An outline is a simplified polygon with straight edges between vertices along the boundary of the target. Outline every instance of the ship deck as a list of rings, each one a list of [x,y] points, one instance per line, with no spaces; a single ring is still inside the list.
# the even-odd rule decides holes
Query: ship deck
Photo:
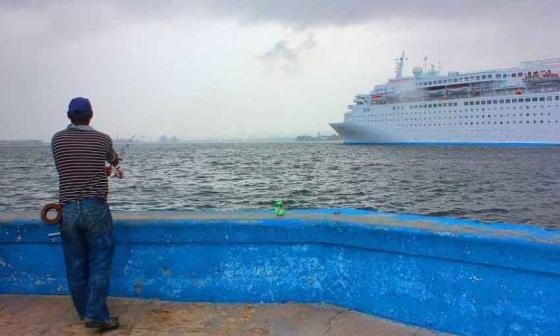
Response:
[[[110,298],[109,304],[112,314],[120,316],[121,328],[103,333],[103,335],[131,335],[152,336],[175,335],[209,336],[213,335],[264,336],[286,336],[293,335],[318,336],[341,335],[345,336],[376,335],[382,336],[387,335],[418,336],[436,335],[436,333],[417,327],[401,324],[328,305],[274,304],[259,305],[237,304],[214,304],[184,303],[148,300]],[[43,335],[96,335],[95,331],[84,327],[76,315],[69,296],[62,296],[0,295],[0,335]]]

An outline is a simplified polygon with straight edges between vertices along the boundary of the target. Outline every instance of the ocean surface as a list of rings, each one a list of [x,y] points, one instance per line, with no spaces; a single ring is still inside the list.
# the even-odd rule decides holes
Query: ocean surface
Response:
[[[287,209],[343,207],[466,218],[489,222],[500,222],[531,225],[560,229],[560,147],[491,147],[366,145],[362,146],[350,146],[332,143],[220,143],[216,144],[180,144],[172,145],[132,144],[125,152],[123,166],[127,176],[124,180],[110,179],[110,204],[114,210],[159,210],[164,209],[205,210],[271,209],[274,199],[284,199]],[[0,211],[19,210],[40,210],[43,205],[57,200],[57,177],[49,146],[0,147]]]

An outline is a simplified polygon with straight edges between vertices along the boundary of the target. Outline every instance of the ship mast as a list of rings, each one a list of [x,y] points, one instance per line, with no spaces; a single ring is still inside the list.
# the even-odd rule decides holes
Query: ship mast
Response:
[[[402,73],[404,62],[407,59],[405,55],[405,52],[403,51],[400,57],[399,57],[395,59],[396,63],[395,71],[396,75],[395,78],[397,79],[401,79],[402,77]]]

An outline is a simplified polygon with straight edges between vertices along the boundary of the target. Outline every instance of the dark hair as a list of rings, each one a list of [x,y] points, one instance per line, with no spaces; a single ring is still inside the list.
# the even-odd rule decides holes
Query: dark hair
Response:
[[[88,124],[91,119],[92,116],[91,115],[85,116],[79,115],[75,115],[70,118],[72,124]]]

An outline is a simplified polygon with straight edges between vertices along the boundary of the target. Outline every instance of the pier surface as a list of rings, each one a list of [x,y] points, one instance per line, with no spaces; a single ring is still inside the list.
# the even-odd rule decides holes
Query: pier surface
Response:
[[[121,328],[102,335],[116,335],[161,336],[165,335],[222,336],[316,336],[341,336],[378,335],[427,336],[436,334],[426,329],[400,324],[329,305],[273,304],[260,305],[246,304],[200,304],[118,298],[110,299],[109,303],[112,314],[119,315],[121,320]],[[53,335],[95,335],[96,331],[85,328],[74,312],[70,298],[66,296],[54,296],[0,295],[0,335],[48,336]]]

